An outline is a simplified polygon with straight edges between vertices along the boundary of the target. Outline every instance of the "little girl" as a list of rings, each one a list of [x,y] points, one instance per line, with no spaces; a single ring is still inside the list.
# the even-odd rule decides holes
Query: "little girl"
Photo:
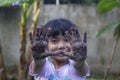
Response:
[[[90,70],[88,65],[86,61],[85,62],[87,55],[86,36],[86,32],[84,35],[84,39],[81,39],[80,35],[77,28],[74,24],[69,21],[65,19],[54,19],[56,20],[49,21],[46,25],[42,26],[41,27],[36,29],[34,38],[30,32],[30,36],[31,46],[33,56],[33,60],[29,68],[29,72],[31,76],[34,76],[34,79],[37,80],[85,80],[87,76],[91,75],[90,74]]]

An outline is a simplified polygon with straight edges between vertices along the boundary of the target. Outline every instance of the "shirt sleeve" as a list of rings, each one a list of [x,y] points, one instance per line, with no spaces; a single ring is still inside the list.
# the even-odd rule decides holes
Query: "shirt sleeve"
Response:
[[[90,76],[90,68],[87,62],[85,62],[87,65],[87,71],[85,76],[78,75],[77,71],[73,65],[72,62],[74,61],[70,60],[71,68],[71,72],[73,75],[74,73],[76,77],[78,77],[82,78],[79,80],[85,80],[86,78],[86,77]],[[76,75],[77,75],[78,76],[76,76]],[[76,78],[76,80],[77,80],[77,79]]]
[[[32,76],[36,76],[40,74],[37,74],[33,73],[32,65],[33,61],[32,61],[29,67],[29,74]]]
[[[86,61],[87,67],[87,72],[85,76],[83,77],[87,77],[90,76],[90,68],[87,62]]]
[[[29,67],[29,73],[30,75],[36,77],[34,76],[47,75],[48,73],[48,71],[51,72],[49,71],[48,66],[51,64],[48,62],[48,58],[45,58],[46,61],[41,71],[37,74],[33,73],[32,63],[35,61],[32,61]]]

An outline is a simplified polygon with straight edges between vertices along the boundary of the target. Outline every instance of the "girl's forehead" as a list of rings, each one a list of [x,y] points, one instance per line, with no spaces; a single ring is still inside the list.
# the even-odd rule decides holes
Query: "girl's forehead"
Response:
[[[48,33],[49,37],[53,37],[54,39],[54,37],[63,36],[65,35],[65,32],[51,32],[49,35]]]
[[[54,38],[65,37],[65,35],[59,34],[57,35],[48,37],[51,38],[49,39]]]

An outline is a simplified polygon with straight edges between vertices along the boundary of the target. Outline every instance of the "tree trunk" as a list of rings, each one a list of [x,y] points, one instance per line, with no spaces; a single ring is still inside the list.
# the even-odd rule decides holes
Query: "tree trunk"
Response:
[[[25,78],[26,64],[26,59],[25,55],[26,51],[26,25],[21,23],[20,24],[20,60],[18,68],[18,80],[27,80]]]
[[[107,76],[109,72],[110,68],[112,64],[113,58],[114,57],[116,48],[118,43],[118,39],[116,39],[114,43],[112,52],[110,56],[108,65],[107,65],[106,69],[103,80],[107,80]]]
[[[5,72],[4,63],[2,54],[2,50],[1,43],[0,44],[0,80],[7,80],[7,78]]]
[[[36,0],[34,4],[32,15],[32,20],[30,32],[32,32],[33,37],[35,32],[37,21],[38,21],[38,17],[40,10],[39,6],[40,8],[40,1],[38,0]],[[32,58],[32,54],[30,41],[28,42],[27,55],[27,71],[28,73],[29,71],[29,66],[31,62]],[[30,77],[29,72],[27,75],[27,80],[30,80],[31,79],[31,75]]]

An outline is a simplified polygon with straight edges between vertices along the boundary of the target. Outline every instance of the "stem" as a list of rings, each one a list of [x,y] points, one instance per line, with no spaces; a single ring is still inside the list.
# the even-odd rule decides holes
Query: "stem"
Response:
[[[30,31],[32,32],[33,36],[34,36],[36,26],[39,14],[40,10],[39,8],[40,6],[40,2],[37,0],[34,2],[33,12],[32,19],[31,27]],[[39,4],[39,5],[38,6],[38,4]]]
[[[118,38],[117,38],[114,43],[113,48],[111,55],[109,59],[109,62],[106,68],[106,71],[105,71],[103,80],[107,80],[107,76],[109,72],[113,59],[114,54],[115,56],[115,52],[118,42]]]
[[[33,36],[34,36],[37,22],[38,21],[38,17],[40,12],[40,7],[39,9],[40,5],[40,1],[39,0],[35,0],[33,6],[32,19],[30,33],[31,31]],[[30,42],[28,42],[28,46],[27,51],[28,51],[27,54],[27,73],[28,71],[28,70],[30,63],[32,59],[32,55],[31,46]],[[30,80],[32,78],[29,76],[29,72],[27,75],[27,80]]]
[[[25,24],[20,24],[20,61],[18,69],[19,70],[18,73],[18,80],[24,80],[25,78],[25,74],[26,60],[25,56],[26,50],[26,28]]]
[[[26,15],[25,11],[26,13],[26,3],[24,3],[23,5],[22,3],[21,9],[22,7],[22,11],[21,20],[19,24],[20,30],[20,58],[19,62],[20,60],[18,67],[18,80],[25,80],[25,76],[26,66],[26,54],[25,56],[26,50],[26,29],[27,31],[26,26],[26,21],[27,23],[25,15]]]

